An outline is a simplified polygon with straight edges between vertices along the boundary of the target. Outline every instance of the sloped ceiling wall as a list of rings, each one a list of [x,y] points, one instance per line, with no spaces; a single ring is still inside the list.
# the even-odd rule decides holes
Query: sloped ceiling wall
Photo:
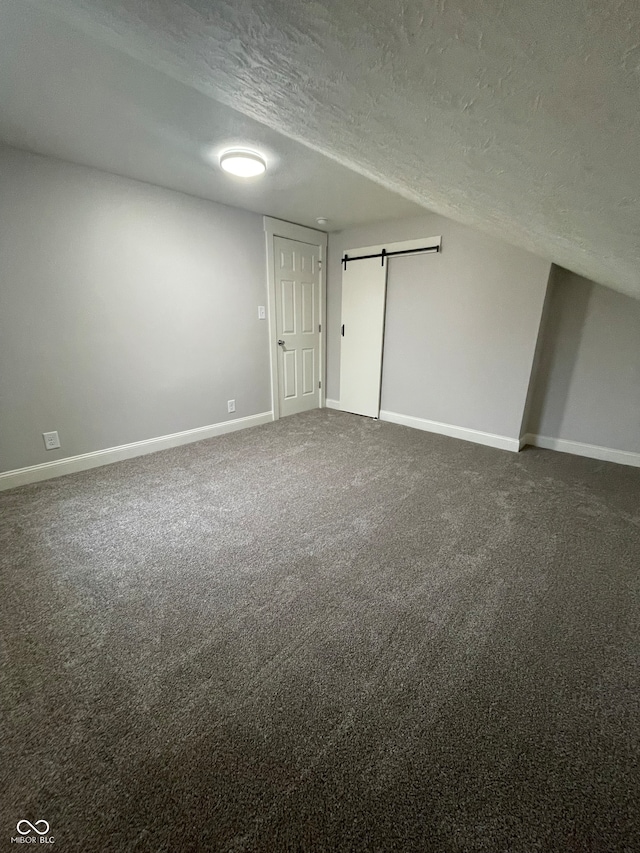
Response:
[[[97,40],[42,9],[29,7],[23,0],[0,0],[0,141],[14,147],[106,171],[236,207],[317,228],[316,217],[326,216],[332,230],[341,230],[355,224],[420,215],[421,207],[329,158],[103,42]],[[259,149],[267,159],[268,173],[259,180],[244,182],[229,176],[217,166],[220,150],[240,145]]]
[[[604,284],[640,298],[640,5],[634,0],[540,0],[511,3],[500,0],[299,0],[57,0],[55,8],[80,26],[234,108],[306,144],[436,212],[473,225]],[[30,0],[49,9],[51,0]]]

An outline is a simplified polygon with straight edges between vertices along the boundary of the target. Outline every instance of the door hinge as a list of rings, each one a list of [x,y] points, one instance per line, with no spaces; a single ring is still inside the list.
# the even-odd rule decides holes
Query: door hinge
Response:
[[[320,323],[318,329],[319,333],[321,333],[322,329],[322,327]]]
[[[320,380],[318,385],[319,389],[321,389],[322,385]]]
[[[322,261],[320,258],[318,261],[318,267],[321,272],[322,269]]]

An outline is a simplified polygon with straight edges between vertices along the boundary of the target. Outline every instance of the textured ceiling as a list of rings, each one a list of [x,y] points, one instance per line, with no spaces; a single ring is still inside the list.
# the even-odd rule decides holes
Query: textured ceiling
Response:
[[[455,219],[475,225],[621,291],[640,296],[640,101],[640,6],[636,0],[468,0],[305,0],[55,0],[30,0],[43,8],[53,6],[84,29],[267,125],[310,146],[415,201]]]
[[[27,7],[22,0],[0,0],[0,139],[9,144],[314,227],[316,216],[328,217],[330,230],[364,222],[419,214],[421,208],[300,143],[290,139],[106,44],[99,42],[43,10]],[[239,144],[256,147],[266,155],[270,169],[262,179],[245,182],[226,175],[217,165],[216,151]]]

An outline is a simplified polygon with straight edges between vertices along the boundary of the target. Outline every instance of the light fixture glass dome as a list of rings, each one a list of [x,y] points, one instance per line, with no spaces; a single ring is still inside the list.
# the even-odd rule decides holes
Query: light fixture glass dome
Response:
[[[222,169],[229,173],[243,178],[254,177],[264,174],[266,170],[266,163],[263,157],[256,152],[236,149],[225,151],[220,157],[220,165]]]

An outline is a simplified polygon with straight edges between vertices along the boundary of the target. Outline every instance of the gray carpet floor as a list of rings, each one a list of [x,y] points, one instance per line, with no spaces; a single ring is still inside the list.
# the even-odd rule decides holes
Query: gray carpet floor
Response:
[[[9,849],[18,819],[47,820],[58,851],[314,851],[599,852],[640,850],[640,470],[530,448],[518,455],[324,409],[265,426],[0,494],[2,517],[2,736],[0,849]]]

